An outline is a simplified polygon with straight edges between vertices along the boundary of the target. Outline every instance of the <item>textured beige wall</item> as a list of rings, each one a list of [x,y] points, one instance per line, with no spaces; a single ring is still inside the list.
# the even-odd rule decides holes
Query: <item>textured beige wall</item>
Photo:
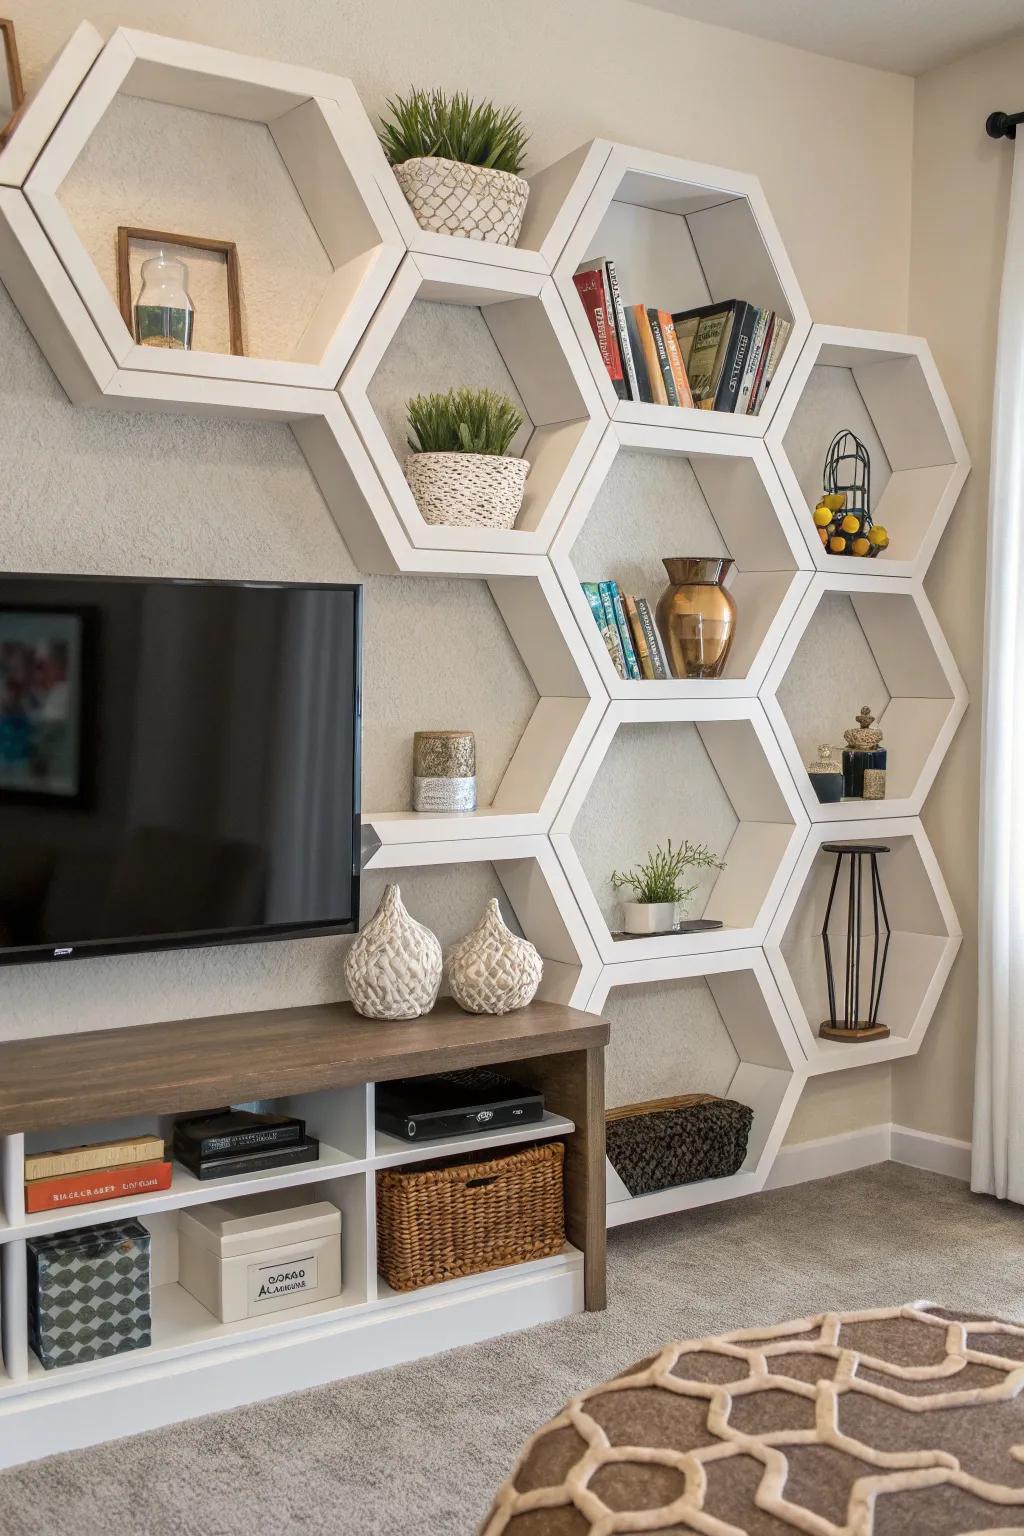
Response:
[[[484,0],[255,0],[181,0],[171,9],[156,0],[9,0],[29,81],[83,15],[105,32],[122,23],[351,75],[371,110],[411,81],[468,89],[519,103],[532,130],[530,166],[539,166],[598,134],[760,174],[815,319],[900,329],[906,324],[913,82],[699,25],[623,0],[520,0],[514,7]],[[5,445],[0,485],[0,539],[8,568],[345,580],[352,567],[286,428],[72,412],[7,302],[0,294],[0,437]],[[423,666],[472,637],[473,671],[435,669],[430,710],[470,718],[485,740],[485,798],[533,702],[532,689],[478,583],[370,582],[368,594],[367,800],[379,806],[404,803],[409,731],[449,720],[424,716]],[[0,1033],[31,1033],[330,998],[339,992],[339,941],[319,941],[93,961],[73,968],[33,967],[4,974]],[[843,1073],[841,1098],[854,1118],[863,1097],[863,1124],[878,1118],[870,1073]],[[800,1117],[812,1117],[823,1088],[811,1084]],[[373,708],[368,693],[375,670],[382,681]]]
[[[911,327],[929,338],[968,443],[974,468],[927,580],[927,588],[966,681],[973,702],[925,807],[924,822],[946,876],[966,937],[920,1055],[894,1069],[894,1119],[922,1129],[965,1139],[970,1136],[977,995],[977,826],[989,441],[998,303],[1013,151],[1009,142],[988,140],[982,124],[991,110],[1019,111],[1024,70],[1024,38],[979,53],[919,78],[916,91]]]

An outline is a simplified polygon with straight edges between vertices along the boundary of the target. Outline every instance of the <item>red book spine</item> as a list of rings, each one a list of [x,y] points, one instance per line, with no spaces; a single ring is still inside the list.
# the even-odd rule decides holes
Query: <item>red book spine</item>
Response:
[[[81,1174],[30,1181],[25,1185],[25,1210],[30,1214],[135,1195],[149,1194],[169,1189],[172,1181],[172,1163],[168,1161],[154,1161],[130,1166],[96,1170]]]
[[[585,309],[606,368],[613,383],[623,380],[622,360],[617,338],[609,323],[605,294],[603,275],[600,271],[592,269],[576,273],[573,279]]]

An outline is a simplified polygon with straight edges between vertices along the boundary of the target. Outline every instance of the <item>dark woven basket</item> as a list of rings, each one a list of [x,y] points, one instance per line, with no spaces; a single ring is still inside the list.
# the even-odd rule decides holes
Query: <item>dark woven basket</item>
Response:
[[[554,1142],[531,1146],[501,1157],[434,1167],[384,1170],[377,1174],[378,1270],[393,1290],[405,1291],[471,1274],[561,1253],[565,1240],[563,1186],[564,1144]]]
[[[704,1094],[694,1094],[613,1109],[607,1113],[607,1158],[633,1197],[688,1183],[732,1175],[742,1168],[754,1111],[740,1102]]]

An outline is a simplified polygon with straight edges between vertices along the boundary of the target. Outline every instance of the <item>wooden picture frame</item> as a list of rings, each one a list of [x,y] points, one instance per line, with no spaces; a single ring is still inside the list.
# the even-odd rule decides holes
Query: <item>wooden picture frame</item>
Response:
[[[4,145],[17,123],[25,102],[25,94],[16,39],[14,21],[0,17],[0,34],[3,40],[3,50],[11,103],[11,111],[5,122],[0,126],[0,148]]]
[[[177,246],[213,253],[224,257],[226,266],[227,295],[230,351],[232,355],[243,356],[240,266],[235,242],[120,225],[117,231],[117,269],[118,303],[123,320],[131,335],[135,336],[131,287],[130,258],[132,243],[142,241],[168,246]]]

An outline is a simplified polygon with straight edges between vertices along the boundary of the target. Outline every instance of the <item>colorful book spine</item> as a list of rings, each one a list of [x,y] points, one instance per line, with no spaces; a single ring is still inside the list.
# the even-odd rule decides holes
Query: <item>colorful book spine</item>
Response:
[[[668,400],[658,354],[646,308],[642,304],[630,305],[627,312],[633,316],[652,398],[652,403],[666,405]]]
[[[635,598],[631,595],[623,595],[622,599],[630,629],[635,652],[642,676],[646,680],[652,680],[654,676],[653,664],[651,660],[647,639],[640,621]]]
[[[627,398],[635,401],[640,399],[639,385],[634,357],[632,351],[615,263],[610,259],[605,261],[605,272],[611,305],[611,311],[619,343],[625,376]]]
[[[617,675],[623,679],[627,676],[624,656],[619,638],[617,625],[609,622],[598,583],[590,582],[582,582],[581,584]]]
[[[746,408],[748,414],[756,414],[757,405],[761,395],[762,382],[766,364],[773,343],[774,333],[777,318],[774,312],[770,312],[769,319],[753,384]]]
[[[654,344],[657,361],[666,395],[666,404],[677,407],[680,403],[665,341],[662,334],[658,311],[652,308],[647,308],[646,313]]]
[[[724,357],[727,350],[733,322],[734,300],[717,306],[709,306],[693,315],[686,312],[673,316],[674,324],[685,328],[695,318],[696,325],[686,366],[695,405],[712,409],[719,375],[719,359]]]
[[[637,308],[642,310],[642,306],[627,306],[624,312],[625,322],[630,350],[634,364],[637,383],[637,393],[633,398],[643,403],[654,403],[653,384],[650,378],[637,317]]]
[[[646,598],[638,598],[636,601],[637,613],[647,640],[648,650],[652,663],[654,680],[666,680],[669,676],[669,671],[664,650],[651,607]]]
[[[738,305],[734,319],[727,352],[720,374],[714,401],[714,410],[731,413],[735,410],[739,388],[752,338],[756,312],[753,306],[745,302]]]
[[[693,401],[685,364],[670,312],[658,310],[657,317],[672,373],[679,406],[687,408],[692,407]]]
[[[771,314],[769,310],[762,308],[755,311],[755,319],[751,341],[734,408],[736,414],[747,414],[750,398],[765,342],[768,324]]]
[[[99,1169],[71,1176],[36,1179],[25,1184],[25,1210],[31,1214],[132,1196],[154,1193],[170,1189],[172,1180],[172,1165],[170,1161],[155,1161],[126,1167]]]
[[[787,342],[791,327],[790,321],[777,317],[771,352],[767,360],[761,387],[761,395],[755,408],[759,411],[776,372]]]
[[[606,612],[610,614],[612,621],[617,627],[625,661],[626,677],[630,680],[639,680],[641,675],[629,631],[617,583],[613,581],[600,582],[600,589]]]
[[[62,1177],[103,1169],[157,1161],[164,1157],[164,1140],[157,1136],[141,1136],[26,1155],[24,1163],[24,1176],[27,1183],[42,1179]]]
[[[606,294],[603,263],[578,269],[573,280],[581,299],[605,366],[617,395],[624,398],[625,384],[620,353],[617,338],[611,324]]]

